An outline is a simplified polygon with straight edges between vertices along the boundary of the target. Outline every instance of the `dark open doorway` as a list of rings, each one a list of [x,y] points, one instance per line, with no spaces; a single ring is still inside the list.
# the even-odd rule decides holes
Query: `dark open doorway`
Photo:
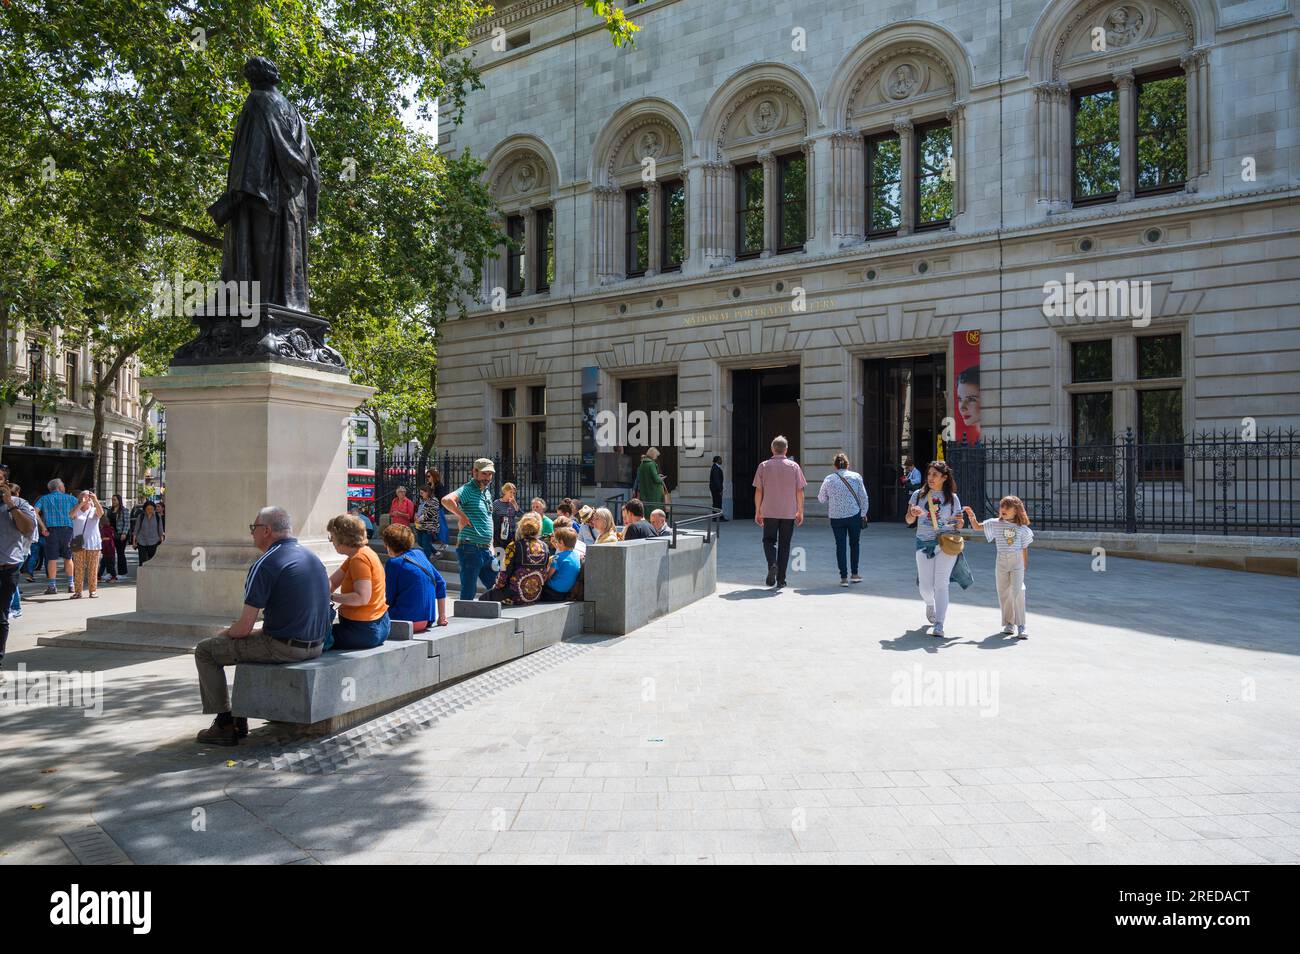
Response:
[[[755,369],[737,369],[732,372],[733,413],[732,448],[733,517],[751,519],[754,515],[752,483],[758,463],[770,456],[770,441],[778,435],[784,435],[789,441],[788,456],[801,462],[800,407],[800,369],[798,365]]]
[[[936,454],[936,438],[941,433],[947,405],[945,382],[946,356],[942,353],[898,358],[868,359],[864,364],[863,407],[863,465],[861,470],[870,496],[870,515],[872,520],[901,520],[911,488],[901,482],[903,460],[911,458],[922,472]]]

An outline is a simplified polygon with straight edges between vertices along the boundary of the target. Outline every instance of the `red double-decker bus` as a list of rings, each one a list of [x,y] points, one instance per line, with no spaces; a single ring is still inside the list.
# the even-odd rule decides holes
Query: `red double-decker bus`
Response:
[[[357,468],[349,468],[347,472],[347,502],[349,506],[355,503],[364,504],[373,504],[375,497],[375,473],[373,469]]]

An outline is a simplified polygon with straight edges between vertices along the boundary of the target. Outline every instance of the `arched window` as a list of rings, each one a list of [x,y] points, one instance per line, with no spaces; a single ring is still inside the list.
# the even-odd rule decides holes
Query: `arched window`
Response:
[[[685,156],[690,134],[680,113],[664,101],[650,100],[631,104],[616,112],[597,141],[593,179],[593,203],[595,234],[594,265],[598,281],[603,283],[681,270],[689,252]]]
[[[1094,204],[1130,201],[1141,196],[1196,189],[1197,179],[1209,172],[1208,51],[1195,45],[1198,27],[1193,9],[1179,0],[1086,0],[1045,13],[1030,44],[1030,75],[1039,80],[1034,86],[1037,137],[1037,198],[1053,211]]]
[[[514,137],[496,149],[488,163],[487,180],[501,217],[502,229],[512,242],[499,249],[499,257],[486,264],[483,275],[483,298],[489,302],[502,292],[510,298],[547,292],[556,278],[556,247],[554,193],[557,177],[547,148],[532,137]]]
[[[938,28],[930,24],[912,23],[889,26],[865,39],[839,69],[828,100],[837,128],[831,137],[831,235],[847,241],[903,235],[951,226],[965,207],[961,154],[964,104],[969,93],[969,69],[959,43]]]
[[[703,234],[705,260],[710,264],[803,251],[813,235],[813,152],[809,132],[816,121],[817,107],[814,95],[803,77],[789,68],[773,64],[757,64],[730,78],[719,90],[707,110],[703,126],[704,158]]]

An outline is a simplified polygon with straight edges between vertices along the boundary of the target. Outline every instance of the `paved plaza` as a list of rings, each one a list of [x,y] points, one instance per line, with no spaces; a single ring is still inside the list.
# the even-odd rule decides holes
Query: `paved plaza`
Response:
[[[968,544],[977,585],[954,596],[946,640],[928,637],[913,581],[912,536],[899,526],[873,526],[864,537],[863,584],[841,590],[825,523],[796,531],[805,566],[782,593],[766,589],[756,526],[724,526],[717,594],[620,639],[588,637],[547,649],[456,685],[332,741],[278,742],[262,728],[240,749],[203,749],[190,740],[210,720],[200,714],[192,657],[34,646],[37,636],[79,629],[86,612],[125,612],[134,606],[133,586],[105,588],[96,603],[36,596],[14,628],[6,669],[91,671],[103,674],[103,716],[89,719],[73,708],[0,708],[0,862],[463,862],[1241,863],[1300,862],[1300,580],[1115,558],[1097,573],[1091,556],[1035,549],[1028,577],[1029,641],[1002,638],[992,575],[992,546]]]

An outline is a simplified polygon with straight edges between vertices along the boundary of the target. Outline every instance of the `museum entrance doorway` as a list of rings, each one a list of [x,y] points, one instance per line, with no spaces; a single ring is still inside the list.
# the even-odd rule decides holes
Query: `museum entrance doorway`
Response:
[[[868,359],[864,363],[863,392],[863,457],[861,470],[870,498],[870,516],[872,520],[902,520],[905,514],[906,501],[913,488],[901,482],[903,460],[912,458],[923,475],[926,465],[936,456],[936,440],[942,431],[947,404],[945,390],[946,357],[942,352],[913,356]]]
[[[789,456],[802,464],[800,422],[800,366],[795,364],[773,367],[732,370],[732,451],[731,470],[733,493],[733,516],[737,519],[752,519],[754,515],[752,482],[758,464],[769,457],[771,440],[778,435],[784,435],[789,441]]]

